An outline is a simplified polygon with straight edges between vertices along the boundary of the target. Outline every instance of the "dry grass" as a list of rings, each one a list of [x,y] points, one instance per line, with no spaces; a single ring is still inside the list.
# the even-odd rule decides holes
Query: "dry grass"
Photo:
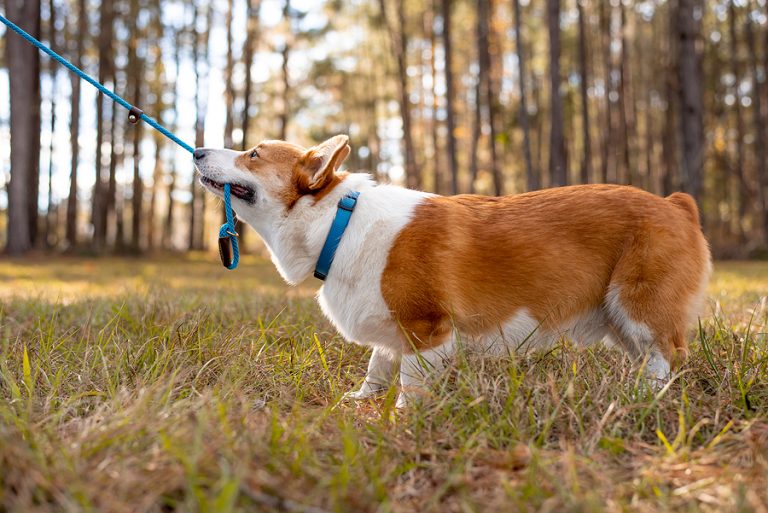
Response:
[[[671,385],[657,394],[645,386],[635,370],[614,351],[603,348],[579,350],[565,344],[548,354],[500,359],[457,358],[422,406],[401,413],[393,410],[394,394],[358,405],[339,404],[339,397],[364,377],[365,350],[343,343],[313,303],[311,286],[287,291],[268,262],[248,259],[237,272],[222,271],[213,260],[203,256],[149,261],[65,260],[0,263],[0,512],[11,511],[553,511],[768,511],[768,347],[766,343],[768,264],[719,264],[711,288],[710,311],[692,345],[691,358]]]

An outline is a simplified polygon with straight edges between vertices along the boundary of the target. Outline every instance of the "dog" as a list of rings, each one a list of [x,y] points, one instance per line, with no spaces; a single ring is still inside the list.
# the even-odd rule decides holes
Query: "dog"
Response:
[[[491,350],[526,350],[550,347],[564,337],[584,345],[606,339],[643,364],[648,378],[665,382],[687,353],[686,327],[698,317],[711,269],[710,251],[700,226],[698,209],[692,197],[678,192],[665,198],[625,185],[576,185],[500,197],[473,195],[442,196],[391,185],[377,185],[369,175],[339,170],[351,150],[346,135],[338,135],[308,149],[282,141],[267,140],[246,151],[198,148],[193,156],[203,186],[220,197],[225,183],[231,184],[232,204],[240,219],[252,226],[262,238],[281,276],[291,285],[311,277],[330,242],[332,258],[317,297],[322,310],[346,340],[373,347],[366,376],[360,388],[347,394],[349,399],[362,399],[388,389],[399,369],[401,386],[396,406],[405,406],[424,389],[430,374],[441,369],[459,344]],[[341,215],[348,223],[342,234],[330,235]]]

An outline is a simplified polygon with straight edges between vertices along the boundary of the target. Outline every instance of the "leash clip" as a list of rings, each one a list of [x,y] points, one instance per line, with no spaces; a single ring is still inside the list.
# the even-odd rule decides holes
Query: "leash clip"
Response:
[[[140,120],[142,115],[144,114],[142,110],[137,107],[133,106],[132,106],[129,112],[129,114],[128,119],[130,123],[135,124]]]

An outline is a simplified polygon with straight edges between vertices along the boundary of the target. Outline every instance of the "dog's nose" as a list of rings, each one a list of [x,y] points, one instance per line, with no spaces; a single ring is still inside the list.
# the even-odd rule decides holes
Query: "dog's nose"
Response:
[[[200,148],[197,148],[193,153],[194,160],[199,161],[204,159],[208,153],[209,152],[204,149]]]

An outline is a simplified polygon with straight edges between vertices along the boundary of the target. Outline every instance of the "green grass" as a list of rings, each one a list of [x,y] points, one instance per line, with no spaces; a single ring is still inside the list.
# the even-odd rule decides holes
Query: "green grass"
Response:
[[[269,263],[252,257],[233,273],[224,270],[208,255],[144,261],[66,259],[0,262],[0,511],[315,511],[457,511],[764,511],[768,504],[768,349],[766,340],[768,264],[732,263],[718,265],[710,289],[709,312],[693,337],[691,356],[674,382],[659,393],[649,389],[617,351],[600,347],[583,350],[564,344],[548,354],[492,359],[461,355],[439,379],[424,404],[402,412],[393,410],[395,394],[358,404],[340,403],[341,395],[358,384],[365,374],[366,350],[343,342],[313,302],[314,282],[289,291]]]

